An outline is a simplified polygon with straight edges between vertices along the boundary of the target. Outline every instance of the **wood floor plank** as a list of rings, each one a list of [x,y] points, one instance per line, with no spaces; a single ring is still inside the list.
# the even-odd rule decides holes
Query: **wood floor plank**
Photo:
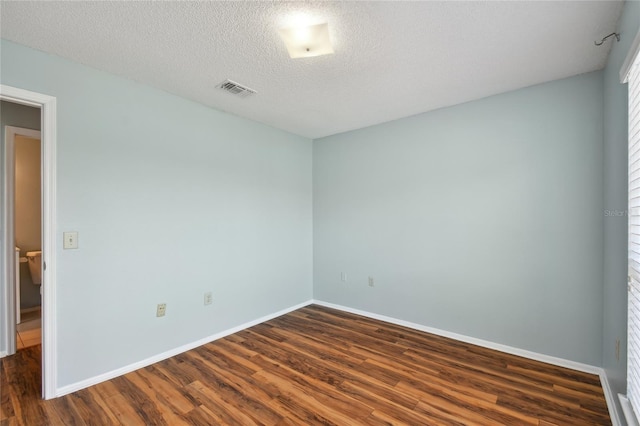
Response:
[[[404,353],[404,358],[418,364],[431,365],[438,370],[440,375],[444,377],[457,374],[467,378],[475,377],[489,384],[515,385],[519,384],[528,389],[534,388],[543,391],[547,391],[551,392],[553,388],[553,383],[545,382],[539,380],[535,377],[527,378],[526,374],[515,373],[511,374],[504,368],[497,369],[477,364],[469,360],[462,360],[447,356],[416,351],[412,349]]]
[[[343,425],[352,422],[356,423],[370,414],[371,409],[363,410],[354,409],[350,410],[350,406],[327,395],[313,391],[308,387],[288,380],[270,372],[264,370],[255,374],[256,377],[279,388],[281,392],[277,399],[289,408],[295,407],[297,410],[290,410],[294,415],[298,416],[304,421],[320,421],[324,423],[339,425]],[[299,416],[301,411],[304,415]]]
[[[22,349],[15,355],[0,360],[0,425],[250,425],[255,424],[276,426],[313,425],[611,425],[608,410],[598,376],[546,364],[348,313],[311,305],[128,374],[60,398],[43,402],[40,398],[40,346]]]
[[[470,396],[474,399],[486,401],[493,404],[497,401],[497,396],[495,393],[495,388],[490,391],[486,389],[479,390],[460,382],[452,382],[444,380],[436,376],[431,376],[423,374],[419,371],[396,366],[389,363],[372,360],[368,360],[365,366],[375,366],[375,368],[383,369],[388,371],[394,370],[398,381],[428,383],[435,387],[450,389],[458,393]]]
[[[91,417],[84,419],[81,414],[76,408],[71,397],[67,398],[59,398],[52,401],[50,405],[52,406],[53,410],[48,411],[52,413],[60,419],[61,419],[64,425],[70,424],[79,425],[87,425],[87,423],[91,421]]]
[[[252,375],[255,371],[251,372],[247,375],[230,369],[228,370],[223,366],[216,365],[215,359],[203,357],[202,351],[193,354],[198,363],[193,365],[200,370],[207,368],[214,372],[218,380],[219,387],[213,387],[227,404],[239,407],[253,419],[257,424],[276,424],[283,418],[273,407],[271,400],[274,395],[268,393],[268,389],[262,389]]]
[[[255,359],[266,367],[261,371],[255,374],[254,377],[262,378],[264,382],[273,384],[279,388],[281,392],[285,392],[290,395],[292,389],[302,391],[306,394],[312,394],[318,403],[326,406],[340,413],[345,413],[355,417],[363,417],[369,414],[373,410],[370,407],[346,395],[338,395],[335,387],[312,375],[308,376],[303,372],[298,371],[290,366],[281,365],[277,361],[269,359],[265,357],[260,356]],[[283,388],[282,384],[288,384],[288,387]]]
[[[156,402],[153,394],[145,392],[146,389],[142,389],[136,385],[136,373],[134,372],[113,379],[114,384],[118,387],[121,395],[125,397],[129,404],[144,421],[146,424],[163,425],[167,424]]]
[[[176,411],[182,414],[188,413],[196,407],[193,402],[185,397],[183,392],[181,389],[174,386],[163,378],[162,373],[153,368],[149,368],[147,369],[141,369],[135,372],[150,390],[151,389],[165,401],[171,407]]]
[[[188,425],[182,419],[183,412],[173,405],[173,398],[162,391],[161,388],[157,388],[138,371],[136,371],[126,376],[133,386],[142,393],[144,394],[148,404],[152,405],[154,409],[159,414],[154,421],[158,424],[165,423],[172,426],[177,426]],[[159,418],[163,419],[161,421],[157,420]]]
[[[462,413],[458,407],[453,407],[439,400],[422,401],[416,406],[415,411],[425,416],[429,421],[425,424],[442,424],[449,425],[472,426],[482,426],[489,424],[487,419],[482,418],[473,420],[469,419],[468,415]]]
[[[106,399],[107,404],[111,407],[111,410],[118,420],[118,424],[123,425],[132,425],[130,426],[146,425],[145,421],[139,414],[137,409],[133,407],[125,395],[116,394],[108,397]]]
[[[79,419],[84,419],[85,422],[90,425],[100,425],[113,423],[115,421],[115,417],[109,410],[105,410],[104,403],[100,397],[100,396],[90,391],[90,389],[84,389],[70,395],[67,399],[70,400]]]
[[[92,396],[94,403],[100,406],[105,415],[108,417],[108,420],[104,421],[103,422],[101,418],[101,424],[105,424],[109,425],[114,424],[118,424],[119,422],[115,414],[105,400],[108,395],[102,393],[96,390],[97,386],[86,389],[86,391]]]
[[[425,426],[430,426],[455,425],[455,423],[446,423],[438,421],[432,417],[421,417],[420,423],[409,422],[400,420],[395,416],[388,415],[381,409],[377,409],[363,422],[368,426],[411,426],[415,424],[419,424]],[[461,426],[461,423],[457,424]]]
[[[399,403],[396,397],[389,397],[393,392],[393,388],[384,388],[384,393],[380,391],[380,388],[372,388],[349,382],[344,382],[337,387],[341,392],[367,404],[374,408],[369,417],[376,411],[380,413],[385,412],[394,413],[394,418],[396,422],[411,424],[424,424],[426,419],[422,416],[413,410],[419,401],[417,398],[403,394],[405,399],[404,403]]]
[[[215,420],[215,415],[203,406],[199,406],[187,413],[185,416],[186,421],[191,425],[196,426],[208,426],[220,424],[220,422]]]
[[[208,409],[209,417],[215,419],[215,424],[232,425],[257,425],[257,422],[244,412],[243,407],[231,404],[217,392],[218,389],[210,387],[199,381],[195,381],[186,387],[187,391],[191,393],[202,402],[203,409]]]
[[[0,421],[3,420],[12,418],[16,416],[16,413],[14,409],[13,402],[9,390],[2,391],[0,387]],[[7,383],[7,379],[4,375],[4,371],[0,371],[0,383]]]

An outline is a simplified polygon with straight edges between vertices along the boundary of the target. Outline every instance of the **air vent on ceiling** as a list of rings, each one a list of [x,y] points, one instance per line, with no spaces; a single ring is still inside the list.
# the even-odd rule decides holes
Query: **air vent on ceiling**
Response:
[[[258,92],[231,80],[226,80],[217,86],[219,88],[228,92],[236,96],[245,98]]]

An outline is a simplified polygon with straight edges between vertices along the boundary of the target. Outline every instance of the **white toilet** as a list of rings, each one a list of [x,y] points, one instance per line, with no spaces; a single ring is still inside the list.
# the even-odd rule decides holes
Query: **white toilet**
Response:
[[[42,251],[31,251],[26,253],[26,257],[28,260],[29,269],[31,276],[33,284],[38,285],[42,283]]]

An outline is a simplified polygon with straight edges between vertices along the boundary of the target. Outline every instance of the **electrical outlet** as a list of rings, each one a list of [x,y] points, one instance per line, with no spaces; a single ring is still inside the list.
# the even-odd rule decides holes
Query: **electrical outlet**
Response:
[[[208,292],[204,293],[204,305],[211,305],[213,301],[212,292]]]
[[[374,287],[374,278],[370,276],[368,278],[368,284],[370,287]]]
[[[347,276],[346,272],[341,272],[341,281],[346,282],[347,280]]]
[[[619,361],[620,359],[620,338],[616,339],[615,350],[616,360]]]
[[[157,310],[156,315],[157,317],[161,317],[165,316],[166,310],[166,303],[161,303],[157,305]]]

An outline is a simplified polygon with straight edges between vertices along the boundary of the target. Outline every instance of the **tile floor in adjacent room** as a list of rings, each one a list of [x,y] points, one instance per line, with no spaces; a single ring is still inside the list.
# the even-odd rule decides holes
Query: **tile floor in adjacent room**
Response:
[[[16,344],[17,350],[37,345],[41,343],[41,309],[37,309],[21,313],[21,323],[17,325],[17,335]]]

